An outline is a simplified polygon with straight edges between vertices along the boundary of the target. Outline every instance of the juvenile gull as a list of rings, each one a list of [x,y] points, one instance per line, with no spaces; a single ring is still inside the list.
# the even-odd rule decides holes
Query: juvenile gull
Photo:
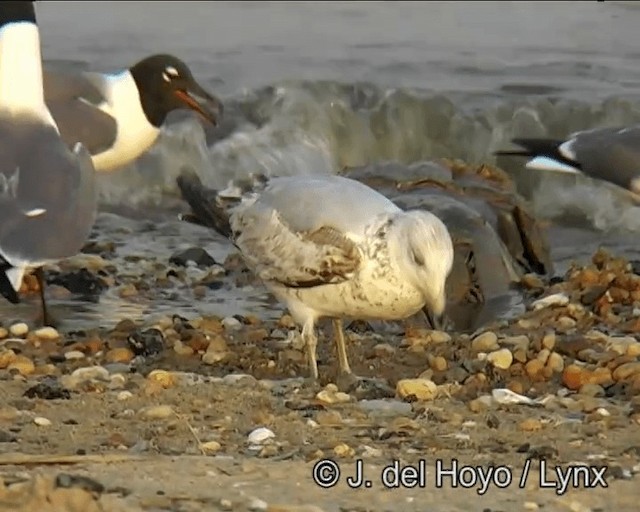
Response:
[[[286,305],[295,321],[301,326],[311,375],[318,379],[315,324],[322,317],[332,317],[340,371],[344,374],[352,374],[347,357],[342,322],[343,317],[374,320],[397,320],[409,317],[423,309],[439,318],[445,312],[445,284],[453,263],[453,244],[447,228],[439,218],[424,210],[403,211],[387,198],[358,181],[336,176],[301,177],[281,177],[268,180],[261,191],[246,193],[239,202],[227,210],[218,203],[215,191],[204,188],[196,175],[184,173],[177,178],[182,194],[200,220],[230,239],[241,252],[248,265],[274,295]]]
[[[549,139],[521,138],[513,139],[513,143],[522,147],[522,150],[498,151],[495,155],[506,155],[534,157],[526,163],[526,167],[531,169],[578,173],[615,184],[635,194],[640,194],[640,125],[623,128],[600,128],[572,133],[567,140]]]
[[[45,100],[59,128],[61,137],[71,147],[80,140],[91,153],[95,170],[108,171],[116,169],[134,160],[151,147],[159,135],[161,127],[169,113],[178,109],[192,109],[207,121],[215,125],[219,122],[223,111],[222,102],[198,84],[186,64],[172,55],[160,54],[145,58],[128,69],[115,74],[104,74],[92,72],[64,72],[44,67],[44,86]]]
[[[45,304],[42,265],[77,254],[89,234],[95,218],[96,200],[95,173],[89,154],[82,144],[76,144],[72,153],[61,139],[56,125],[44,101],[40,39],[33,2],[23,1],[2,1],[0,5],[0,293],[13,303],[19,302],[18,292],[26,269],[34,266],[39,283],[43,320],[46,325],[50,323]]]

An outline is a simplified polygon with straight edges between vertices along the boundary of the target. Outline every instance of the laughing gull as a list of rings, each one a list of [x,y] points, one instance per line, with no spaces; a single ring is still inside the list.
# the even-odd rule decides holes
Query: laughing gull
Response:
[[[186,64],[172,55],[160,54],[145,58],[128,69],[116,74],[104,74],[92,72],[65,72],[44,68],[44,86],[45,100],[58,126],[63,140],[71,147],[78,141],[83,143],[91,153],[94,166],[97,171],[108,171],[116,169],[134,160],[151,147],[159,135],[161,127],[169,113],[178,109],[192,109],[213,125],[217,125],[223,113],[222,102],[199,85]]]
[[[94,222],[97,196],[94,170],[88,150],[79,142],[71,152],[60,137],[58,129],[44,101],[40,39],[33,2],[24,1],[2,1],[0,5],[0,293],[13,303],[19,302],[18,293],[26,268],[35,268],[40,288],[40,295],[44,324],[50,324],[44,297],[43,265],[74,255],[79,251],[89,234]]]
[[[419,210],[404,211],[384,196],[360,182],[340,176],[301,176],[272,178],[264,183],[261,191],[245,193],[239,202],[226,210],[217,200],[215,191],[203,187],[198,177],[192,173],[182,173],[177,180],[182,194],[196,216],[231,240],[240,251],[250,268],[276,297],[285,304],[296,322],[302,327],[302,337],[306,345],[309,370],[313,379],[318,379],[315,324],[322,317],[332,318],[341,375],[352,375],[347,356],[342,321],[346,317],[368,320],[398,320],[408,318],[423,309],[435,327],[431,314],[439,318],[444,313],[446,302],[445,284],[452,267],[454,254],[452,240],[443,222],[430,212]]]
[[[590,177],[612,183],[629,191],[635,195],[640,194],[640,125],[624,128],[600,128],[572,133],[567,140],[523,138],[513,139],[513,143],[522,147],[522,150],[506,151],[497,151],[496,155],[533,157],[525,166],[531,169],[556,171],[574,173],[581,173]]]

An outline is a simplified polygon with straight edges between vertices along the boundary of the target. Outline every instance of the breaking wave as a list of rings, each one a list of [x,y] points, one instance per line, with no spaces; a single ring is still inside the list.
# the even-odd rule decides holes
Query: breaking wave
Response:
[[[620,189],[579,176],[525,171],[522,159],[501,157],[497,163],[494,151],[509,148],[512,137],[563,137],[575,131],[601,126],[627,125],[640,122],[640,105],[631,98],[614,97],[595,103],[550,96],[547,90],[544,97],[527,90],[500,97],[485,98],[481,106],[467,98],[406,89],[383,89],[368,83],[354,83],[289,81],[261,89],[245,91],[225,101],[225,118],[221,126],[210,130],[191,118],[175,121],[165,128],[154,147],[129,167],[100,178],[102,200],[105,205],[141,208],[172,204],[177,201],[175,178],[184,166],[192,167],[210,186],[225,187],[230,180],[251,174],[280,175],[336,173],[345,168],[392,160],[407,164],[441,158],[455,158],[471,163],[496,163],[514,177],[521,193],[532,200],[535,209],[541,217],[570,219],[598,230],[620,228],[640,231],[640,211]]]

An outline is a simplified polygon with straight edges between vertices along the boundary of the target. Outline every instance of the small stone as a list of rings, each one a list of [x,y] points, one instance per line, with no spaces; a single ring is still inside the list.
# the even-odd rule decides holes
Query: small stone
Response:
[[[428,379],[403,379],[398,381],[396,387],[396,392],[399,397],[403,399],[410,397],[414,397],[418,400],[433,400],[437,394],[437,387],[435,383]]]
[[[333,404],[346,403],[351,401],[351,397],[349,394],[339,391],[335,384],[328,384],[324,389],[317,393],[316,399],[327,404]]]
[[[173,346],[173,349],[175,353],[181,356],[189,356],[193,355],[194,351],[193,348],[187,345],[183,344],[180,340],[176,340]]]
[[[16,323],[10,326],[9,330],[12,336],[18,337],[22,337],[26,335],[29,331],[29,329],[26,323],[25,323],[19,322],[21,323]]]
[[[375,399],[371,400],[360,400],[358,403],[358,407],[372,416],[387,416],[392,417],[405,415],[409,415],[412,409],[411,404],[395,399]]]
[[[522,421],[519,425],[519,429],[526,432],[530,432],[542,430],[543,426],[539,419],[529,418]]]
[[[564,360],[562,356],[556,352],[552,352],[549,356],[547,361],[546,366],[556,373],[561,373],[564,369]]]
[[[19,417],[21,413],[14,407],[8,406],[0,407],[0,422],[10,422],[15,421]]]
[[[588,378],[587,372],[580,367],[576,365],[571,365],[566,367],[563,373],[562,378],[563,384],[568,388],[572,390],[577,390],[581,388],[587,382]]]
[[[376,448],[366,445],[365,444],[362,448],[361,456],[364,458],[377,458],[382,456],[383,454],[383,450],[378,448]]]
[[[278,324],[278,326],[282,328],[286,328],[288,329],[295,328],[296,325],[295,322],[291,316],[287,314],[285,314],[279,319]]]
[[[211,454],[217,453],[221,448],[221,444],[219,442],[215,441],[207,441],[209,442],[202,443],[200,446],[201,450],[206,454],[210,455]]]
[[[274,438],[275,438],[275,433],[269,429],[265,427],[260,427],[255,429],[248,435],[247,442],[250,445],[261,445]]]
[[[525,510],[539,510],[540,507],[539,506],[536,502],[532,502],[528,501],[523,504]]]
[[[478,352],[488,352],[493,351],[498,349],[499,347],[496,334],[490,331],[481,334],[474,338],[471,343],[471,347],[473,351]]]
[[[429,362],[431,368],[435,371],[441,372],[446,371],[448,367],[448,363],[446,359],[444,357],[440,356],[436,356],[436,357],[431,358]]]
[[[431,343],[435,344],[446,343],[451,342],[451,337],[449,333],[442,331],[434,330],[430,332],[429,336]]]
[[[267,330],[263,328],[253,329],[246,333],[246,338],[248,342],[253,343],[259,343],[263,341],[267,338],[269,334]]]
[[[202,356],[202,362],[207,365],[214,365],[224,360],[226,355],[226,354],[222,353],[210,352],[205,352]]]
[[[268,507],[268,503],[258,498],[252,498],[248,504],[247,507],[249,511],[250,512],[263,512],[267,511]]]
[[[562,293],[558,293],[556,294],[550,295],[540,299],[536,300],[532,305],[534,310],[539,310],[543,308],[554,306],[563,306],[569,304],[569,298],[566,294]]]
[[[520,404],[532,405],[535,404],[535,401],[523,395],[514,392],[509,389],[505,388],[496,388],[492,390],[491,396],[496,403],[505,405]]]
[[[227,317],[222,320],[222,324],[225,329],[229,330],[233,330],[238,329],[240,328],[242,324],[241,323],[237,318],[233,317]]]
[[[86,380],[91,380],[95,379],[100,380],[105,380],[105,381],[109,379],[109,373],[107,369],[103,367],[99,366],[91,366],[89,367],[85,367],[74,370],[70,376],[77,379],[85,381]]]
[[[507,383],[507,389],[517,394],[522,395],[524,392],[524,387],[521,381],[517,380],[512,380]]]
[[[8,365],[7,370],[15,370],[21,375],[26,376],[32,374],[35,370],[35,365],[31,359],[21,355],[15,357],[12,363]]]
[[[346,458],[353,457],[355,454],[355,450],[346,444],[345,443],[341,443],[334,447],[333,451],[336,456]]]
[[[587,383],[580,387],[579,393],[584,396],[597,397],[604,396],[605,392],[602,386],[595,384]]]
[[[373,351],[376,357],[382,358],[389,357],[393,356],[396,350],[394,347],[387,343],[381,343],[374,346]]]
[[[503,369],[508,369],[511,365],[513,361],[513,355],[509,349],[504,348],[490,353],[487,357],[487,360],[493,364],[496,368]]]
[[[539,327],[540,325],[540,320],[536,318],[523,318],[519,320],[518,319],[517,325],[523,329],[527,330],[531,330]]]
[[[491,397],[480,397],[470,401],[467,405],[470,411],[476,413],[483,412],[489,408],[491,404]]]
[[[33,421],[36,425],[44,427],[53,425],[52,424],[52,423],[49,419],[42,417],[35,417]]]
[[[576,326],[577,322],[573,318],[566,316],[562,316],[556,321],[556,325],[559,330],[563,331],[567,331],[574,328]]]
[[[13,350],[9,349],[2,349],[0,352],[0,369],[4,369],[8,367],[12,363],[16,360],[17,356]]]
[[[220,335],[216,335],[211,338],[207,345],[206,351],[211,352],[219,352],[223,353],[228,351],[228,346],[225,339]]]
[[[110,376],[110,378],[109,389],[114,390],[120,389],[124,388],[124,387],[126,383],[126,378],[121,374],[114,374]]]
[[[528,350],[530,343],[529,338],[525,335],[520,335],[518,336],[514,336],[505,338],[502,340],[502,344],[511,346],[513,351],[520,350],[526,353]]]
[[[9,332],[6,328],[2,327],[0,327],[0,339],[3,339],[9,336]]]
[[[109,350],[105,355],[105,362],[109,364],[114,363],[127,363],[131,361],[134,357],[133,351],[126,347],[120,347]]]
[[[217,264],[213,257],[206,252],[202,247],[192,247],[187,249],[176,252],[169,259],[169,263],[179,266],[185,267],[189,265],[189,262],[193,262],[197,267],[209,267]]]
[[[87,356],[81,351],[77,350],[72,350],[65,353],[64,356],[66,360],[74,360],[83,359]]]
[[[159,405],[153,406],[146,407],[140,410],[140,414],[143,418],[151,420],[161,419],[165,419],[170,417],[174,415],[174,411],[172,407],[168,405]]]
[[[228,357],[229,353],[227,344],[224,338],[218,335],[213,338],[208,344],[206,352],[202,355],[202,360],[204,364],[212,365],[222,361]]]
[[[118,290],[118,294],[120,298],[127,298],[134,297],[138,295],[138,290],[134,284],[130,283],[120,286]]]
[[[541,343],[542,347],[550,351],[554,349],[556,342],[556,335],[553,331],[544,335]]]
[[[612,378],[611,371],[607,368],[597,368],[593,371],[586,370],[577,365],[573,364],[566,367],[562,373],[562,381],[565,386],[570,389],[576,391],[581,388],[584,384],[598,384],[604,386],[610,383]]]
[[[624,381],[635,375],[640,374],[640,362],[630,362],[619,365],[613,372],[612,376],[615,381]]]
[[[543,349],[537,354],[536,359],[537,359],[542,362],[543,365],[545,365],[550,355],[550,351],[547,349]]]
[[[316,415],[315,421],[318,425],[327,426],[340,426],[344,424],[344,420],[339,412],[335,410],[320,410]]]
[[[528,360],[527,355],[527,351],[518,348],[513,351],[513,359],[519,363],[526,363]]]
[[[545,365],[538,359],[532,359],[525,364],[525,370],[527,374],[530,378],[534,378],[541,372]]]
[[[587,413],[590,413],[594,411],[599,408],[600,400],[594,397],[583,396],[576,400],[578,401],[576,402],[581,406],[581,410]]]
[[[133,397],[133,394],[129,391],[122,391],[118,393],[117,398],[118,401],[124,401],[129,399]]]
[[[147,376],[147,380],[151,382],[155,382],[159,384],[166,389],[172,387],[176,385],[178,380],[177,376],[175,374],[168,371],[158,369],[150,372]]]
[[[35,330],[34,334],[37,338],[43,341],[54,341],[60,339],[60,334],[55,328],[51,327],[45,327]]]

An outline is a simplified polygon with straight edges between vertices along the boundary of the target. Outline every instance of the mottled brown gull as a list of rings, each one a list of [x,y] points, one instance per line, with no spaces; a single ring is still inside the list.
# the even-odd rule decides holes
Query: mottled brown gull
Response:
[[[225,210],[218,201],[216,192],[204,187],[193,173],[183,173],[178,179],[178,185],[197,218],[230,239],[241,252],[248,265],[278,299],[286,305],[292,316],[302,329],[302,337],[306,345],[309,369],[313,378],[318,378],[315,325],[321,317],[333,318],[340,372],[351,375],[345,344],[342,321],[344,317],[368,320],[398,320],[410,317],[423,309],[438,318],[445,312],[445,284],[453,262],[453,244],[447,228],[439,218],[424,210],[403,211],[387,198],[360,182],[339,176],[317,176],[279,177],[268,180],[261,190],[246,193],[238,203]]]

